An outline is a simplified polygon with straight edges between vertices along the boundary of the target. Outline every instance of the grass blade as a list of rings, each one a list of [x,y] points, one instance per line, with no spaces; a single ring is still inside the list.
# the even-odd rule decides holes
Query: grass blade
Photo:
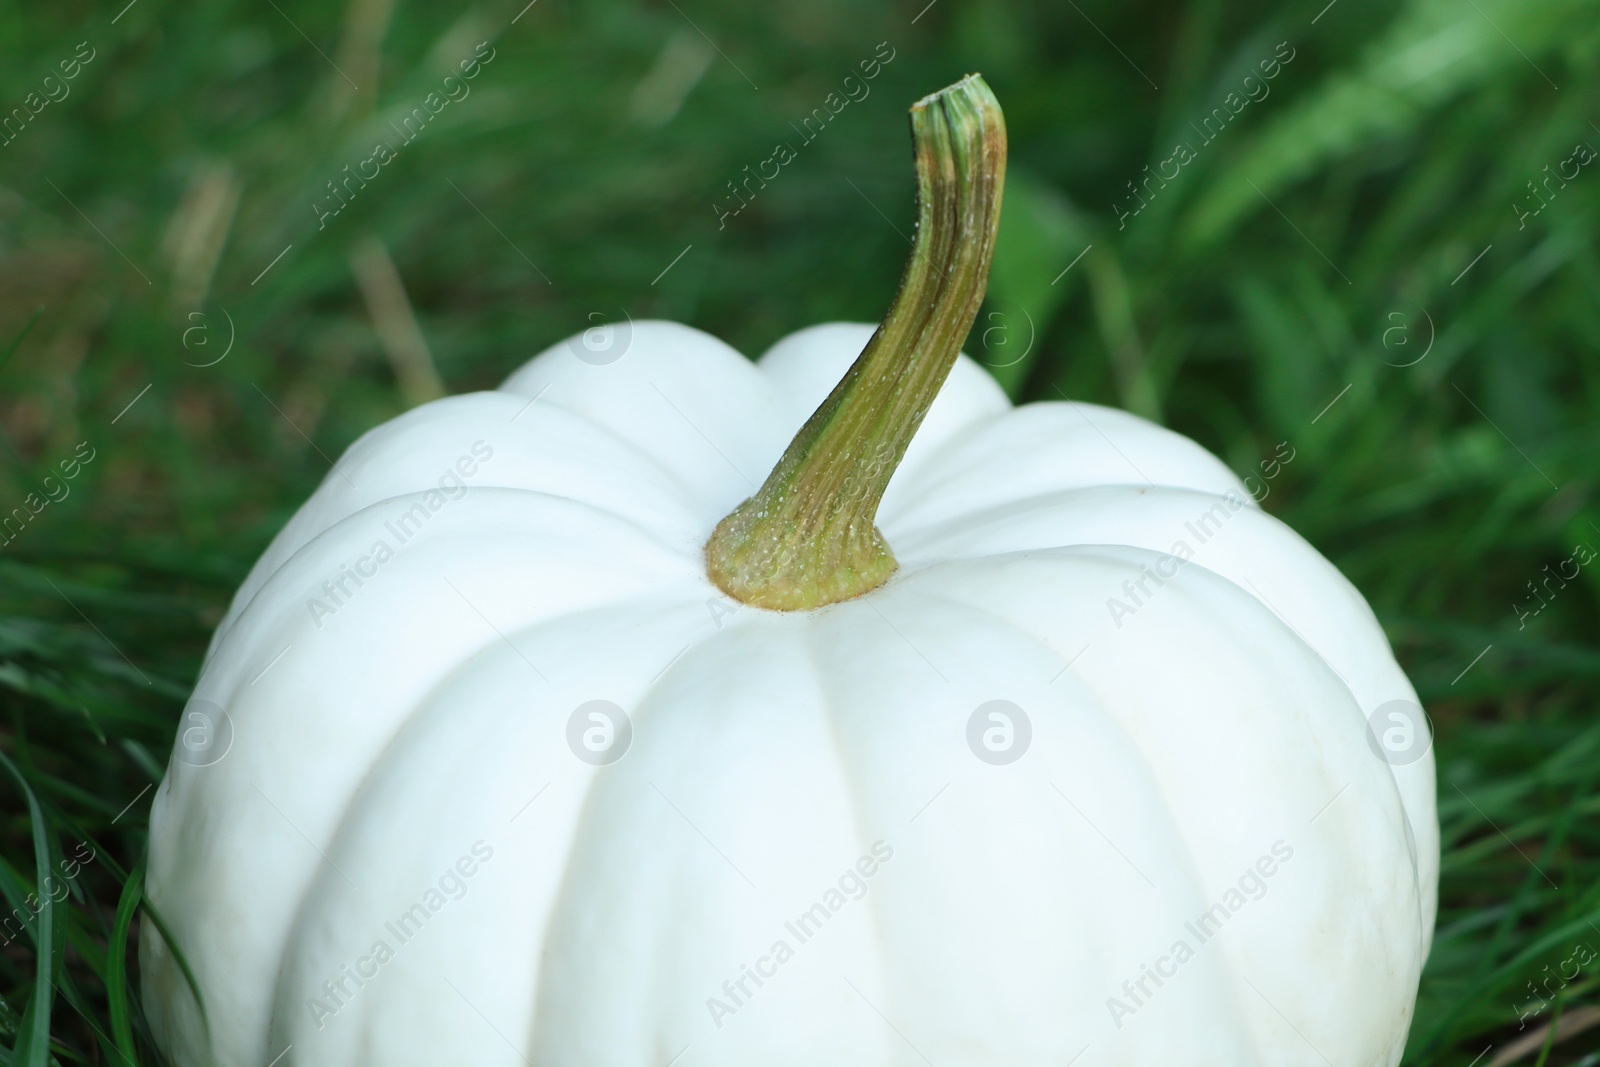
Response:
[[[0,751],[0,762],[15,780],[27,800],[36,862],[36,887],[39,901],[34,938],[36,952],[34,988],[24,1015],[24,1023],[14,1055],[14,1061],[22,1067],[44,1067],[49,1061],[50,1018],[54,989],[51,979],[54,948],[54,902],[42,886],[46,873],[51,869],[49,837],[40,805],[27,781],[9,757]]]
[[[170,929],[152,903],[147,899],[141,899],[140,906],[144,913],[153,923],[172,952],[199,1009],[202,1022],[207,1034],[207,1044],[210,1045],[210,1026],[205,1004],[198,983],[182,950]]]
[[[128,1064],[137,1067],[138,1061],[131,1025],[127,995],[126,962],[126,943],[131,923],[142,899],[142,885],[147,857],[141,857],[125,881],[119,900],[112,934],[107,947],[106,972],[105,980],[113,1037],[117,1049]]]

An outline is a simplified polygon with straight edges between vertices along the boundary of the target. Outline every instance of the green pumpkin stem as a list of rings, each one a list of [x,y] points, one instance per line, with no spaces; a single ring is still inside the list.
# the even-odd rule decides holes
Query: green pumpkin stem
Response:
[[[806,610],[858,596],[884,584],[898,564],[874,522],[880,501],[909,444],[953,366],[985,295],[1001,206],[1007,146],[1003,116],[995,96],[979,75],[973,75],[916,103],[910,111],[917,176],[917,222],[912,250],[897,294],[883,322],[839,384],[799,431],[759,491],[719,522],[706,546],[709,577],[728,595],[744,603],[773,610]]]

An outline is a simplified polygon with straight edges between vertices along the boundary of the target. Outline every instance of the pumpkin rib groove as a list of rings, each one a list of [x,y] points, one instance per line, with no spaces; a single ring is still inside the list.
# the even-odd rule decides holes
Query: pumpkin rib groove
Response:
[[[1152,491],[1148,487],[1126,483],[1065,488],[1035,494],[968,512],[952,514],[924,524],[910,525],[895,529],[897,542],[904,547],[903,555],[915,557],[925,544],[936,543],[941,539],[981,533],[1036,516],[1047,517],[1058,510],[1069,515],[1083,510],[1082,505],[1106,502],[1134,509],[1154,510],[1175,503],[1177,499],[1192,500],[1197,506],[1203,503],[1226,504],[1225,495],[1181,487],[1159,487]],[[943,558],[956,559],[986,558],[993,553],[986,552],[976,557],[967,549]],[[1027,549],[1067,547],[1082,543],[1118,543],[1114,542],[1062,542],[1054,545],[1034,545]],[[1269,514],[1252,507],[1260,515]]]
[[[229,610],[232,617],[227,630],[219,629],[213,645],[219,645],[262,595],[283,572],[312,552],[331,534],[354,525],[361,520],[370,518],[378,508],[426,496],[424,489],[378,501],[346,516],[320,531],[300,546],[266,577],[247,603]],[[606,520],[641,535],[641,540],[674,557],[682,555],[683,546],[672,542],[645,527],[633,518],[568,496],[515,487],[473,486],[468,488],[468,496],[476,495],[480,497],[501,494],[513,494],[515,499],[536,498],[588,512],[594,517]],[[532,534],[536,531],[529,530],[522,533]],[[469,537],[475,531],[467,531]]]
[[[1175,799],[1167,788],[1160,785],[1161,778],[1146,749],[1129,733],[1115,710],[1110,696],[1086,680],[1075,676],[1074,680],[1082,692],[1092,698],[1094,709],[1127,740],[1129,745],[1138,755],[1150,781],[1156,783],[1168,824],[1185,848],[1185,871],[1195,892],[1195,904],[1203,903],[1202,877],[1189,835],[1181,831],[1183,821],[1178,817]],[[1073,661],[1056,648],[1041,634],[1037,633],[1014,618],[977,601],[955,596],[934,594],[929,598],[958,609],[964,614],[982,616],[1004,626],[1061,665],[1065,672]],[[1060,546],[1066,548],[1094,548],[1102,546]],[[981,564],[986,558],[969,562]]]
[[[892,499],[887,493],[881,519],[885,526],[918,525],[917,510],[948,492],[966,492],[976,486],[989,495],[1002,490],[1005,504],[1015,500],[1013,487],[1022,470],[1052,475],[1052,453],[1070,451],[1081,439],[1095,448],[1108,447],[1114,452],[1118,475],[1084,466],[1084,460],[1062,474],[1082,483],[1044,490],[1121,486],[1154,490],[1181,490],[1223,494],[1195,483],[1202,473],[1221,490],[1238,492],[1252,508],[1257,505],[1231,471],[1197,444],[1164,427],[1119,410],[1077,401],[1042,401],[1005,410],[966,426],[919,464]],[[1149,458],[1142,467],[1130,460],[1127,451],[1165,453],[1159,463],[1169,468],[1190,467],[1185,480],[1166,478]],[[1045,454],[1033,453],[1021,464],[1005,436],[1024,435],[1036,439],[1043,433]],[[1102,419],[1102,423],[1091,422],[1081,409],[1087,408]],[[1106,429],[1123,439],[1119,446]],[[1155,481],[1147,468],[1155,468]]]
[[[548,953],[548,949],[571,902],[578,895],[572,881],[575,876],[575,853],[586,826],[591,826],[605,814],[597,806],[610,800],[599,793],[609,766],[590,775],[574,821],[570,848],[560,856],[561,876],[551,897],[549,910],[541,924],[542,934],[539,943],[543,948],[536,963],[532,978],[534,999],[526,1048],[533,1050],[540,1044],[538,1029],[547,1014],[547,991],[552,986],[550,966],[558,961]],[[666,661],[633,699],[629,712],[636,740],[670,711],[659,698],[661,692],[689,667],[696,654],[705,654],[722,642],[730,642],[756,621],[756,614],[741,610],[722,622],[721,626],[698,640],[691,639],[683,651],[664,654]],[[700,598],[683,600],[685,607]]]
[[[647,451],[583,411],[567,407],[548,399],[539,401],[559,408],[562,413],[606,439],[637,466],[611,473],[626,475],[656,487],[669,486],[685,520],[684,535],[704,521],[705,505],[698,501],[694,489]],[[433,485],[423,484],[370,501],[352,510],[345,510],[308,533],[293,550],[283,554],[269,573],[259,571],[264,563],[283,552],[279,543],[298,530],[293,520],[275,538],[239,590],[253,598],[267,578],[313,540],[342,523],[380,505],[427,495]],[[388,424],[369,431],[347,448],[338,461],[341,468],[357,449],[379,453],[361,457],[361,468],[407,458],[402,434],[394,432],[375,444],[367,439],[387,428]],[[467,489],[525,492],[585,505],[636,523],[637,518],[601,504],[564,493],[518,485],[498,485],[476,480]],[[331,471],[301,510],[352,495],[346,483]],[[408,412],[400,420],[451,400],[474,398],[508,405],[521,395],[492,389],[457,397],[446,397]],[[537,440],[526,427],[515,431],[518,439],[495,442],[506,447],[537,444]],[[237,595],[211,644],[214,648],[241,608]],[[435,473],[430,467],[427,474],[418,478],[425,484]],[[485,468],[486,476],[492,479],[495,471]],[[532,411],[524,418],[534,418]]]
[[[680,495],[680,500],[686,511],[694,511],[696,506],[695,487],[687,483],[670,467],[664,464],[653,454],[630,439],[617,435],[613,429],[598,421],[585,411],[564,405],[557,398],[552,398],[547,402],[598,431],[613,438],[640,467],[628,474],[651,475],[656,485],[667,484]],[[521,397],[522,394],[506,392],[505,395]]]
[[[803,629],[806,660],[813,674],[814,691],[819,695],[819,716],[825,724],[848,799],[848,806],[857,854],[867,854],[876,837],[865,832],[865,802],[858,789],[851,787],[856,778],[849,772],[853,769],[839,732],[840,706],[836,688],[832,683],[832,673],[826,667],[818,646],[821,637],[819,622],[825,627],[827,614],[820,613],[807,618]],[[888,972],[891,955],[881,911],[883,904],[869,892],[867,906],[873,937],[873,954],[878,962],[874,977],[880,977]],[[868,598],[887,588],[887,584],[862,595]]]

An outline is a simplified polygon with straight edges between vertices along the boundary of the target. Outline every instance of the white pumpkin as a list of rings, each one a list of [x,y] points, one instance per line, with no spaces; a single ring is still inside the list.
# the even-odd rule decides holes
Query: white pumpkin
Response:
[[[1390,700],[1416,700],[1362,596],[1303,539],[1259,509],[1224,465],[1190,440],[1126,413],[1086,404],[1011,405],[979,365],[959,358],[876,512],[900,569],[874,591],[809,611],[741,606],[708,580],[704,545],[719,521],[751,493],[872,335],[873,326],[830,324],[789,336],[754,364],[711,336],[668,322],[638,322],[603,364],[577,338],[535,357],[498,390],[443,399],[409,412],[359,439],[252,570],[215,637],[195,697],[226,709],[227,752],[197,761],[179,749],[154,804],[147,891],[191,965],[209,1015],[209,1035],[168,945],[144,926],[144,1007],[177,1067],[402,1067],[443,1064],[651,1067],[1065,1064],[1390,1067],[1399,1061],[1434,920],[1439,855],[1432,757],[1392,766],[1369,747],[1367,715]]]

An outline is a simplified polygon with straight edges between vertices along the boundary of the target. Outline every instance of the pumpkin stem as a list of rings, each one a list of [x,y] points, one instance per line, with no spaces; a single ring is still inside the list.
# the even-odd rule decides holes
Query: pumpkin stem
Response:
[[[743,603],[775,610],[806,610],[858,596],[884,584],[898,564],[874,521],[884,491],[958,355],[985,295],[1001,206],[1007,144],[1000,105],[982,78],[975,74],[914,104],[910,112],[917,177],[917,218],[915,238],[898,293],[881,325],[838,385],[799,431],[759,491],[719,522],[707,544],[708,574],[717,587]]]

